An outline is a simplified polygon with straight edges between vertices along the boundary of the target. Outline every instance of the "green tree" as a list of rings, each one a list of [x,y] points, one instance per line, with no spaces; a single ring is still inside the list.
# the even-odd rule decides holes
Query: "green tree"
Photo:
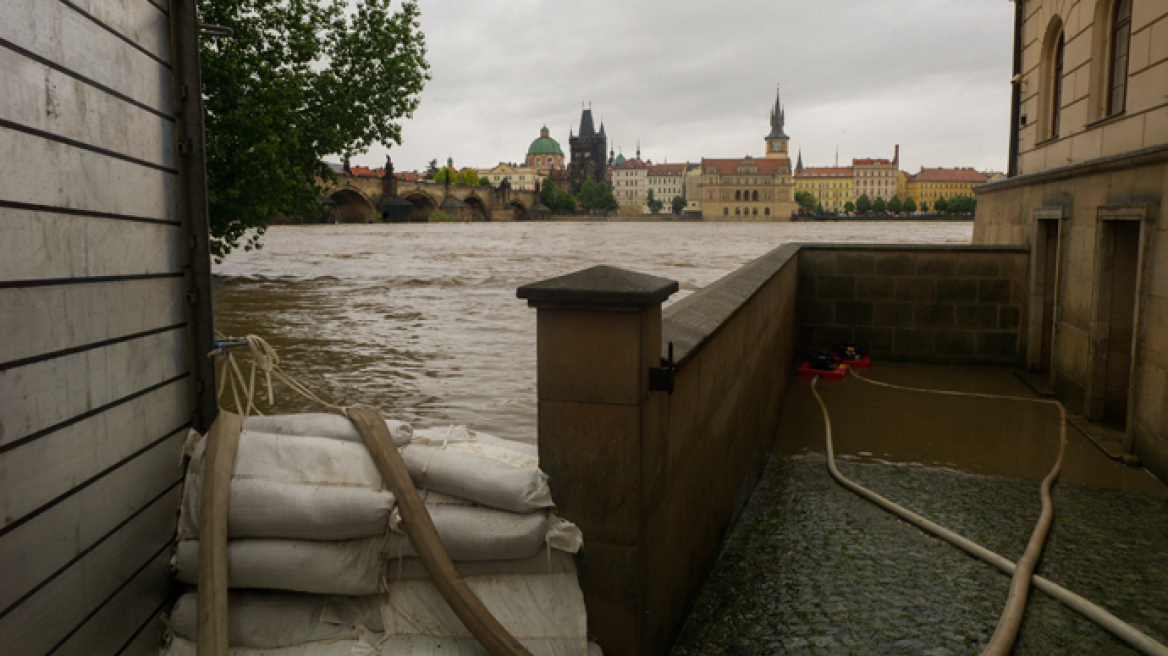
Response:
[[[924,201],[923,200],[920,207],[920,211],[927,213],[930,211],[930,206],[928,202]]]
[[[915,200],[912,197],[906,198],[902,206],[902,211],[908,214],[914,214],[917,210],[917,206]]]
[[[887,209],[887,202],[882,198],[878,197],[872,201],[871,206],[872,211],[879,213],[885,212]]]
[[[895,196],[887,203],[887,209],[890,213],[897,214],[901,212],[903,208],[903,204],[899,197]]]
[[[458,176],[457,181],[468,186],[480,186],[480,178],[475,170],[469,168],[460,172]]]
[[[559,190],[554,193],[553,201],[549,206],[558,214],[570,214],[575,213],[577,206],[577,200],[567,190]]]
[[[426,169],[423,175],[424,179],[433,180],[434,176],[439,172],[439,168],[436,159],[432,159],[427,165]]]
[[[609,184],[586,179],[582,185],[576,197],[581,207],[588,211],[595,210],[614,211],[620,208]]]
[[[976,208],[976,200],[972,197],[963,195],[959,195],[949,199],[949,212],[957,214],[967,214],[975,212]]]
[[[804,191],[797,191],[795,194],[795,200],[803,212],[815,212],[819,206],[818,200],[811,193]]]
[[[949,208],[948,205],[948,201],[943,197],[937,199],[934,203],[934,207],[937,212],[947,212]]]
[[[856,205],[851,201],[846,201],[844,207],[845,213],[851,214],[856,211]]]
[[[664,202],[656,198],[652,189],[648,189],[646,204],[652,214],[658,214],[663,207]]]
[[[599,199],[599,208],[607,212],[616,212],[619,208],[619,204],[615,197],[612,187],[607,183],[598,183],[599,191],[598,190]]]
[[[548,207],[554,209],[555,207],[556,188],[554,182],[549,178],[545,178],[541,184],[540,194],[542,203]]]
[[[856,200],[856,211],[861,214],[866,214],[872,210],[872,201],[865,193]]]
[[[686,200],[683,196],[677,195],[672,198],[671,203],[671,209],[675,215],[679,215],[684,211],[688,204]]]
[[[200,49],[205,110],[207,187],[213,255],[218,259],[243,243],[244,250],[259,246],[269,217],[313,212],[324,182],[336,179],[324,156],[364,153],[373,143],[400,144],[402,130],[398,120],[412,115],[429,74],[416,0],[404,0],[394,12],[394,0],[198,0],[199,21],[231,28],[233,39],[202,39]]]

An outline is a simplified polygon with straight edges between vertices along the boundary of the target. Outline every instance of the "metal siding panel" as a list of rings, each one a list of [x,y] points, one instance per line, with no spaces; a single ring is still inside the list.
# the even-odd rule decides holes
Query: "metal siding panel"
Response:
[[[3,255],[0,259],[0,282],[8,281],[154,274],[178,271],[182,268],[180,234],[178,226],[66,215],[48,212],[0,207],[0,224],[4,233]]]
[[[111,403],[185,372],[187,368],[185,349],[187,336],[185,329],[177,329],[0,372],[0,424],[3,428],[0,445],[5,445]]]
[[[77,627],[94,611],[145,565],[147,570],[157,559],[158,551],[171,543],[180,491],[176,488],[172,493],[164,496],[120,531],[0,620],[0,654],[44,655]],[[137,627],[137,623],[127,628],[123,641]],[[89,654],[113,654],[111,652],[94,649]],[[161,601],[162,596],[156,594],[155,601]],[[160,560],[166,563],[166,552]]]
[[[0,161],[20,163],[15,166],[7,166],[0,180],[0,200],[175,221],[177,217],[176,175],[106,155],[10,129],[0,128]]]
[[[8,525],[72,489],[101,471],[113,465],[190,420],[188,379],[183,379],[23,445],[0,455],[0,479],[5,481],[6,492],[0,496],[0,528]]]
[[[180,277],[139,280],[0,289],[0,333],[6,337],[0,341],[0,364],[180,323],[185,319],[183,282]],[[1,439],[14,439],[7,435]]]
[[[79,13],[59,2],[40,0],[6,0],[0,4],[0,38],[14,44],[69,70],[110,88],[169,116],[171,110],[170,70],[132,47]],[[167,28],[164,23],[155,28]]]
[[[164,641],[165,626],[162,620],[163,611],[161,611],[148,620],[144,626],[140,627],[139,632],[125,647],[119,656],[159,656]]]
[[[76,493],[68,497],[13,531],[0,537],[0,560],[6,572],[0,584],[0,611],[9,607],[98,541],[103,539],[120,523],[143,508],[182,477],[181,455],[187,434],[186,429],[180,431]]]
[[[0,118],[28,127],[33,128],[171,168],[175,168],[174,123],[10,50],[0,47],[0,87],[6,90],[0,97]],[[157,15],[157,10],[147,7]]]

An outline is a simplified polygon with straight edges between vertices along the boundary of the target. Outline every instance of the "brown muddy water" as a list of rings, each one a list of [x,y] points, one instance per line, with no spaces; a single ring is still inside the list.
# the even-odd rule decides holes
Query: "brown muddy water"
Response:
[[[517,286],[604,263],[680,281],[681,289],[672,302],[712,282],[783,243],[791,241],[969,243],[972,227],[970,223],[652,223],[405,224],[273,227],[265,236],[263,250],[234,253],[216,267],[213,291],[216,330],[228,335],[258,334],[276,347],[284,368],[320,394],[337,402],[369,404],[420,427],[457,423],[505,437],[531,442],[536,438],[535,312],[514,296]],[[280,389],[274,411],[312,411],[311,403]]]

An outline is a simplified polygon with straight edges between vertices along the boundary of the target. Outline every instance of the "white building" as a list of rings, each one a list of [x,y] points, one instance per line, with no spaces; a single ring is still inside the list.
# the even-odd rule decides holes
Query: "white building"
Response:
[[[492,169],[476,169],[476,173],[482,178],[488,180],[492,187],[497,187],[504,179],[508,180],[511,188],[516,190],[533,191],[539,188],[545,176],[540,175],[536,168],[532,167],[518,166],[507,163],[501,163]]]

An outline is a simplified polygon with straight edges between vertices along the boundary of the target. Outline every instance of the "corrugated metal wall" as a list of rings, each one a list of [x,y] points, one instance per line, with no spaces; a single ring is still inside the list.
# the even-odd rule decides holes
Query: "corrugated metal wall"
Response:
[[[83,654],[90,656],[157,653],[159,620],[170,587],[168,566],[180,493],[180,453],[187,429],[197,420],[192,330],[203,304],[194,304],[189,208],[183,209],[190,177],[174,145],[183,125],[174,97],[170,13],[167,0],[0,0],[0,655]]]

